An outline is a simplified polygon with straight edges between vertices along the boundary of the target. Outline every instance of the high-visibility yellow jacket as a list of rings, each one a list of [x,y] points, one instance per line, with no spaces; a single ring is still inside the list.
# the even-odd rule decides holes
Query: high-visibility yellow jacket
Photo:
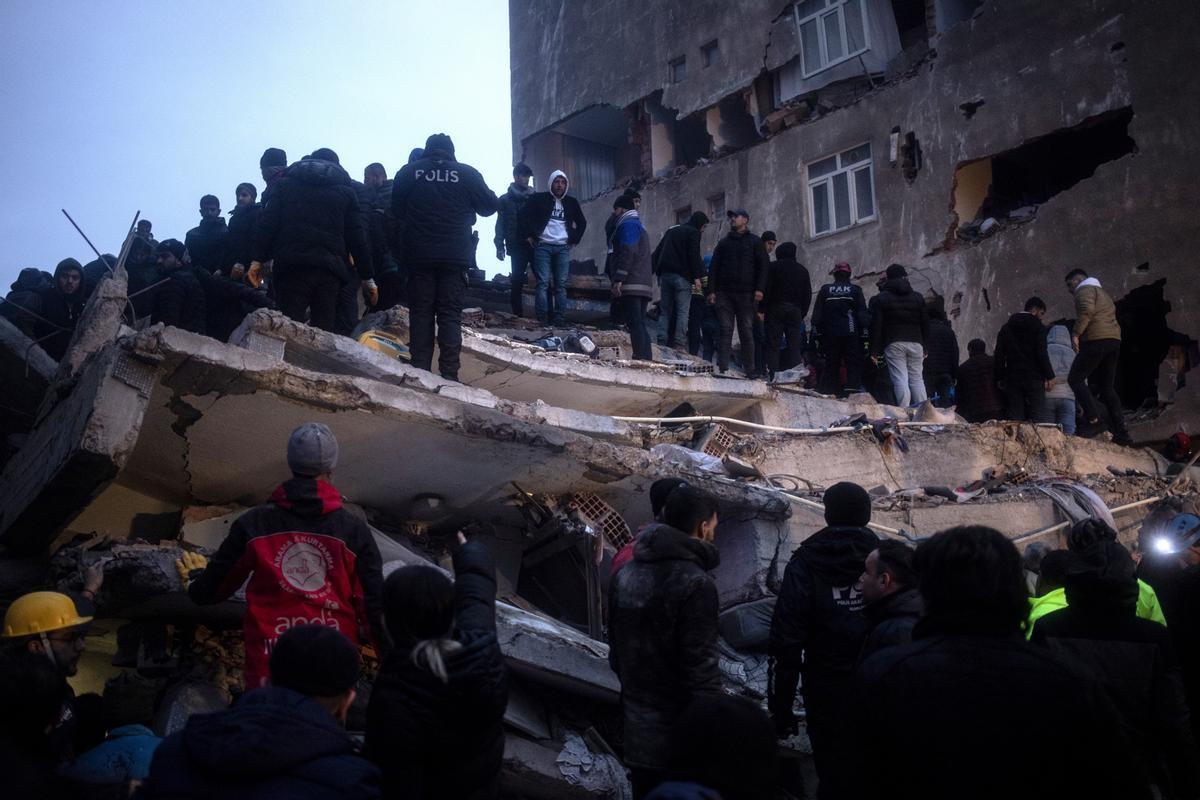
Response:
[[[1026,639],[1031,638],[1034,623],[1045,615],[1068,606],[1065,589],[1059,587],[1042,596],[1031,600],[1031,609],[1026,628]],[[1167,624],[1155,592],[1152,587],[1138,579],[1138,596],[1135,613],[1138,617],[1160,623],[1165,626]]]

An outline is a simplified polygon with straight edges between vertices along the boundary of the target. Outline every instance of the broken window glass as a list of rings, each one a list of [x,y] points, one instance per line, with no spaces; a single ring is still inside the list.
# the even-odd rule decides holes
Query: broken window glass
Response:
[[[870,144],[866,143],[808,165],[810,196],[812,237],[836,231],[874,218],[875,214]]]

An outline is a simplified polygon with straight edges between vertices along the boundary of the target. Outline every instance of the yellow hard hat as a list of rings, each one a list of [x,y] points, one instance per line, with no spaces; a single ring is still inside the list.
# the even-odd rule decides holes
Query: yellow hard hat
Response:
[[[27,636],[73,627],[90,622],[93,618],[80,616],[73,600],[65,594],[48,591],[39,591],[20,596],[9,608],[4,619],[3,638],[9,638]]]

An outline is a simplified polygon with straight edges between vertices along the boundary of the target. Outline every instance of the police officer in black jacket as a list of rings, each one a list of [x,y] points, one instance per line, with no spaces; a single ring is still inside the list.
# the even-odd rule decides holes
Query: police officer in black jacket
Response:
[[[867,308],[861,287],[851,282],[852,268],[848,262],[838,262],[832,271],[835,282],[821,286],[813,307],[812,320],[813,331],[819,338],[823,362],[818,378],[818,390],[827,394],[843,394],[846,387],[852,392],[862,390],[862,365],[863,349],[862,338],[866,329]],[[840,380],[841,368],[844,363],[846,370],[846,380],[844,386]]]
[[[336,162],[309,156],[289,167],[281,178],[271,186],[271,193],[263,208],[256,237],[255,256],[248,277],[255,286],[262,262],[273,259],[276,297],[282,311],[291,318],[304,322],[305,310],[309,309],[311,325],[328,331],[335,331],[337,301],[342,284],[351,280],[352,274],[348,257],[352,258],[365,292],[377,297],[369,246],[357,195],[345,170]]]
[[[450,380],[458,380],[461,345],[461,315],[467,282],[467,271],[474,263],[472,228],[478,216],[490,216],[498,210],[498,200],[475,168],[456,160],[453,142],[448,135],[440,133],[428,136],[422,157],[402,167],[395,177],[392,190],[392,212],[401,230],[403,253],[401,261],[408,272],[412,366],[431,371],[436,323],[440,375]]]

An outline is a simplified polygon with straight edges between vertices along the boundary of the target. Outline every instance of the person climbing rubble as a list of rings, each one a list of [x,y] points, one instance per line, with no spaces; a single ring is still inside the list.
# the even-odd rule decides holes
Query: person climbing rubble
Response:
[[[245,686],[247,691],[266,684],[270,654],[282,634],[293,626],[311,623],[329,626],[360,646],[371,642],[385,651],[388,641],[383,628],[381,590],[383,580],[380,555],[367,525],[343,507],[342,498],[330,481],[338,459],[338,443],[331,430],[321,423],[308,422],[293,430],[287,445],[287,462],[294,476],[274,490],[268,502],[251,509],[236,520],[210,563],[198,554],[186,551],[177,566],[193,601],[204,606],[226,600],[246,582],[245,651]]]
[[[288,798],[292,800],[370,800],[381,797],[378,767],[356,754],[343,728],[348,710],[354,701],[361,668],[360,654],[349,640],[325,624],[303,624],[289,629],[279,637],[269,658],[270,684],[246,693],[230,710],[191,716],[182,730],[166,738],[155,752],[148,777],[136,796],[141,800],[209,800],[213,798]]]
[[[1076,317],[1072,333],[1072,342],[1078,354],[1070,370],[1069,381],[1085,420],[1080,435],[1095,435],[1104,429],[1099,407],[1088,382],[1094,382],[1107,413],[1107,425],[1115,443],[1130,446],[1132,442],[1124,423],[1122,404],[1115,388],[1122,334],[1114,302],[1098,281],[1081,269],[1073,269],[1065,278],[1067,288],[1073,295]]]
[[[667,753],[671,726],[696,696],[720,692],[721,682],[716,646],[718,601],[717,587],[709,572],[717,567],[720,558],[713,542],[718,521],[718,507],[715,499],[692,487],[677,487],[668,497],[662,521],[645,530],[635,545],[633,560],[616,574],[609,590],[609,662],[620,681],[625,743],[624,761],[631,771],[634,799],[640,800],[667,777]],[[664,620],[671,620],[672,629],[664,629]]]
[[[801,676],[807,731],[812,744],[822,800],[847,796],[842,785],[844,773],[843,753],[839,752],[837,738],[851,676],[867,635],[868,623],[863,613],[864,600],[859,582],[868,556],[880,546],[880,540],[867,526],[872,516],[871,496],[858,484],[843,481],[828,488],[823,497],[826,527],[809,537],[794,552],[785,570],[771,625],[770,644],[771,670],[767,705],[778,734],[783,738],[796,732],[797,724],[793,709],[797,686]]]
[[[1054,387],[1055,371],[1049,358],[1047,346],[1047,331],[1042,321],[1047,309],[1043,299],[1034,295],[1025,302],[1023,311],[1012,314],[998,333],[994,353],[994,376],[1004,393],[1008,418],[1019,421],[1046,422],[1046,392]]]

